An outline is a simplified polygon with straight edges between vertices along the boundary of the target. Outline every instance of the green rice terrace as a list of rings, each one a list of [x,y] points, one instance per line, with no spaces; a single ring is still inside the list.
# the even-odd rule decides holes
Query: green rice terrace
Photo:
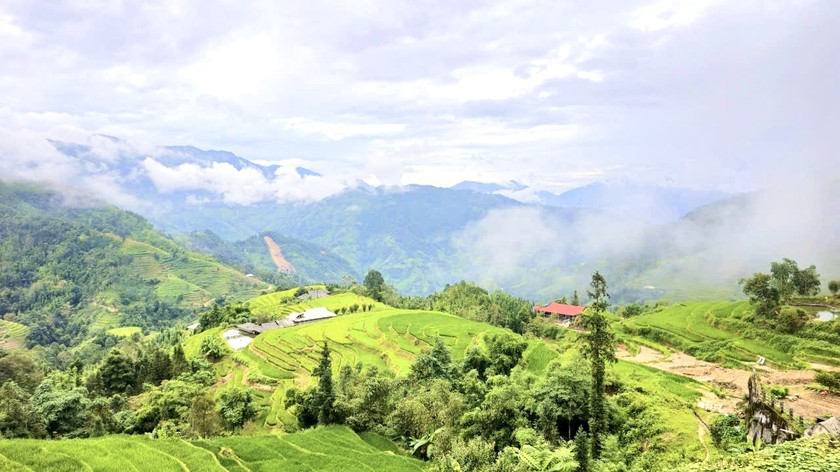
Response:
[[[288,435],[239,436],[201,440],[165,439],[151,439],[141,436],[110,436],[88,439],[72,439],[59,441],[7,440],[0,442],[0,471],[76,471],[80,470],[115,471],[138,470],[139,465],[142,470],[211,472],[216,471],[252,471],[297,470],[341,471],[354,470],[377,471],[423,471],[422,462],[399,453],[395,445],[387,439],[373,433],[355,433],[347,427],[331,426]]]
[[[341,315],[328,320],[268,331],[255,337],[253,342],[245,349],[231,353],[215,366],[222,379],[217,388],[217,395],[225,389],[245,385],[255,389],[262,409],[255,420],[258,430],[271,432],[294,431],[298,428],[295,419],[284,407],[286,390],[293,386],[300,388],[311,384],[311,373],[318,363],[320,352],[325,341],[330,345],[333,368],[336,372],[345,364],[355,365],[360,362],[403,376],[408,374],[412,363],[421,352],[430,349],[436,337],[442,339],[451,348],[453,360],[460,360],[469,346],[482,343],[487,333],[507,331],[497,327],[435,311],[396,309],[350,293],[343,293],[300,304],[278,307],[265,303],[257,309],[283,314],[316,306],[324,306],[333,310],[351,303],[373,304],[372,311]],[[694,413],[698,399],[711,394],[709,388],[694,380],[631,362],[620,361],[614,368],[615,375],[654,395],[658,403],[657,409],[672,432],[668,442],[683,445],[686,454],[702,457],[710,447],[703,437],[698,438],[698,422]],[[575,363],[577,358],[576,342],[570,331],[566,339],[556,342],[529,338],[522,363],[526,371],[539,376],[544,376],[551,361],[567,365]],[[193,336],[186,341],[185,350],[188,357],[198,356],[198,346],[205,337],[221,337],[223,329],[217,328]],[[287,296],[270,294],[251,301],[251,307],[258,300],[264,302],[267,297],[281,299]],[[701,410],[699,414],[705,418],[708,414]]]
[[[257,295],[261,289],[266,288],[266,284],[251,277],[245,277],[242,273],[222,264],[208,256],[196,253],[177,254],[154,245],[131,239],[125,239],[121,249],[124,254],[131,256],[131,269],[145,279],[158,281],[154,292],[163,299],[194,305],[202,305],[219,294],[226,294],[243,299]]]
[[[350,293],[343,293],[292,305],[273,306],[265,299],[281,299],[289,295],[280,292],[256,298],[249,303],[257,312],[272,313],[279,318],[290,313],[321,306],[334,311],[355,304],[372,305],[371,311],[341,315],[332,319],[281,329],[272,330],[255,337],[248,347],[231,355],[218,364],[217,369],[223,380],[219,390],[243,384],[256,387],[265,409],[257,422],[267,429],[295,430],[294,420],[282,406],[288,387],[308,385],[320,351],[325,341],[330,345],[333,367],[337,371],[345,364],[355,365],[360,362],[403,376],[408,374],[411,364],[421,351],[428,350],[436,338],[441,338],[451,349],[455,360],[460,359],[471,344],[482,342],[482,335],[491,332],[503,332],[501,328],[439,312],[395,309],[368,298]],[[530,372],[542,373],[551,360],[558,357],[558,352],[543,341],[533,340],[524,354],[525,364]],[[187,357],[199,356],[198,347],[206,337],[220,337],[224,330],[218,327],[188,338],[184,348]]]
[[[764,357],[770,366],[782,369],[798,369],[807,368],[813,363],[817,364],[840,365],[840,345],[824,335],[822,339],[817,337],[811,338],[762,329],[744,320],[753,311],[747,301],[737,302],[694,302],[680,303],[658,309],[624,321],[620,326],[624,334],[667,345],[706,360],[727,363],[740,368],[745,368],[751,363],[755,363],[759,357]]]
[[[29,331],[28,327],[22,324],[6,320],[0,320],[0,349],[9,349],[22,347]]]

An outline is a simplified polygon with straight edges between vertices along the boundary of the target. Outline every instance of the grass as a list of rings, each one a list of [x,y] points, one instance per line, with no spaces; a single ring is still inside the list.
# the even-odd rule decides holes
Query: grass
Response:
[[[87,439],[53,440],[3,440],[0,444],[0,471],[76,471],[81,470],[114,471],[134,470],[218,472],[224,471],[311,470],[340,471],[356,469],[371,470],[421,471],[424,463],[398,453],[394,443],[378,435],[366,433],[363,439],[347,428],[338,426],[321,428],[291,435],[237,436],[190,441],[175,439],[152,439],[142,436],[109,436]]]
[[[225,328],[221,327],[216,328],[212,328],[202,332],[189,336],[184,343],[184,351],[185,355],[188,359],[200,357],[199,349],[203,339],[216,336],[221,342],[225,341],[220,337]]]
[[[655,369],[651,367],[629,362],[619,361],[609,368],[609,375],[618,377],[626,385],[633,385],[633,391],[640,393],[656,418],[657,423],[664,427],[667,432],[660,438],[663,444],[658,445],[673,451],[680,451],[680,462],[686,458],[702,458],[707,450],[716,453],[708,435],[703,438],[698,437],[699,422],[695,413],[709,423],[711,414],[697,409],[698,401],[707,387],[693,379]]]
[[[800,439],[761,449],[760,451],[726,457],[719,461],[695,467],[686,467],[677,470],[700,472],[776,472],[799,471],[835,471],[840,470],[840,454],[837,449],[836,441],[828,435],[820,435],[813,437]]]
[[[743,319],[752,311],[748,302],[689,302],[676,304],[656,312],[646,313],[622,322],[623,334],[628,334],[641,344],[652,345],[666,344],[707,360],[737,364],[755,362],[761,355],[772,365],[783,368],[799,368],[808,362],[840,363],[840,347],[824,342],[802,338],[756,327]]]
[[[133,326],[128,326],[124,327],[113,328],[106,331],[108,332],[106,333],[121,337],[129,337],[136,333],[140,334],[143,330],[139,327]]]

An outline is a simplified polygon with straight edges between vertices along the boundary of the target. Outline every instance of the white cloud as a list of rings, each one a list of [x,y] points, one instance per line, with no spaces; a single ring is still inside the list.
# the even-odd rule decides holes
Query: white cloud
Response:
[[[301,177],[293,168],[281,168],[276,171],[273,179],[269,179],[258,169],[251,167],[239,169],[228,163],[214,162],[207,166],[190,163],[169,167],[151,158],[146,158],[141,164],[158,191],[163,193],[201,191],[206,191],[219,196],[224,203],[238,205],[247,205],[267,201],[281,202],[299,200],[313,200],[322,198],[339,191],[346,186],[345,182],[319,177]],[[193,195],[188,202],[194,204],[204,203],[207,199]]]
[[[630,24],[635,28],[647,32],[656,32],[665,29],[689,25],[702,17],[706,10],[721,2],[721,0],[662,0],[639,8],[632,14]]]
[[[338,141],[351,137],[368,136],[377,136],[398,134],[404,131],[407,125],[403,124],[381,123],[333,123],[323,122],[302,118],[291,118],[278,121],[283,126],[304,136],[315,135],[319,135],[331,140]]]
[[[828,167],[840,106],[834,87],[840,77],[832,46],[840,41],[836,25],[840,9],[833,1],[732,2],[663,0],[567,2],[542,1],[417,4],[403,1],[375,1],[346,5],[316,1],[255,4],[245,8],[234,2],[215,4],[188,0],[176,2],[63,3],[46,8],[33,1],[0,5],[0,48],[4,61],[0,77],[0,119],[5,127],[59,138],[73,130],[82,135],[102,133],[158,144],[193,144],[203,148],[227,149],[250,158],[274,163],[295,157],[362,177],[374,172],[382,183],[456,181],[494,173],[529,182],[554,182],[619,177],[734,190],[753,188],[797,170],[802,155],[816,167]],[[255,195],[226,190],[237,201],[251,201]]]

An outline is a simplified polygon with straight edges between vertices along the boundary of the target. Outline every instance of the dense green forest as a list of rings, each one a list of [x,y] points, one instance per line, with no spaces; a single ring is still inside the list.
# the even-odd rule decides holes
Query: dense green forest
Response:
[[[78,345],[96,334],[118,326],[136,326],[147,330],[165,327],[194,317],[209,302],[230,297],[248,298],[269,287],[266,283],[247,276],[208,257],[189,252],[158,232],[143,217],[91,201],[69,202],[59,194],[26,184],[0,184],[0,315],[6,320],[28,326],[27,346],[41,346],[57,350]]]

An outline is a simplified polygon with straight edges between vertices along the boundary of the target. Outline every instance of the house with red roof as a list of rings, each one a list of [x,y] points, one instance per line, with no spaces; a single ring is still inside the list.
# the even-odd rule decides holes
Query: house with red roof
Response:
[[[572,321],[584,311],[586,307],[582,306],[564,304],[553,302],[544,306],[536,305],[533,308],[536,313],[549,317],[557,316],[558,320],[568,322]]]

